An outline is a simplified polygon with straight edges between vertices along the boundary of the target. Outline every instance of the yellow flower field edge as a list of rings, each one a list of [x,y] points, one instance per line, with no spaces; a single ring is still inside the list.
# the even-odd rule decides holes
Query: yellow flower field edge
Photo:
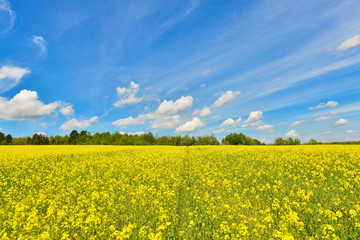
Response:
[[[171,147],[99,146],[0,146],[0,239],[273,239],[360,239],[360,146],[335,146],[258,146],[254,147],[238,146]]]

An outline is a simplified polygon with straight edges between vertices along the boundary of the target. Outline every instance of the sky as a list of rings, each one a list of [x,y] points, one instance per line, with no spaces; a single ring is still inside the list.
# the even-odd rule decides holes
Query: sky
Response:
[[[213,134],[220,140],[231,132],[241,133],[270,144],[278,137],[299,139],[304,143],[312,138],[322,142],[360,140],[360,1],[356,0],[282,0],[278,1],[262,0],[217,0],[130,1],[116,0],[93,1],[0,0],[0,131],[11,134],[15,137],[30,136],[38,131],[51,135],[67,135],[74,129],[92,132],[117,132],[139,134],[150,132],[159,136],[168,135],[180,135],[201,136]]]

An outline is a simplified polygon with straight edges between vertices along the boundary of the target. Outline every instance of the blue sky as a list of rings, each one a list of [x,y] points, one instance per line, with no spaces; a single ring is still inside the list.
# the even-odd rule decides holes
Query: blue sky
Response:
[[[240,132],[269,143],[278,137],[299,137],[303,142],[313,138],[320,141],[360,140],[360,0],[332,1],[321,0],[243,1],[205,1],[201,0],[161,1],[69,1],[50,1],[0,0],[0,130],[17,137],[31,135],[35,132],[44,132],[48,135],[66,135],[73,129],[95,132],[116,131],[130,133],[152,132],[160,135],[207,135],[214,132],[219,140],[231,132]]]

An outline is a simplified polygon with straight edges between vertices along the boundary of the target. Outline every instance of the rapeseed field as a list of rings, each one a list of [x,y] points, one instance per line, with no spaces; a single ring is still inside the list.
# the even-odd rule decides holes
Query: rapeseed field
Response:
[[[249,147],[228,146],[184,147],[163,147],[75,146],[6,146],[0,148],[0,239],[205,239],[360,239],[360,146],[293,146],[273,147],[269,146]]]

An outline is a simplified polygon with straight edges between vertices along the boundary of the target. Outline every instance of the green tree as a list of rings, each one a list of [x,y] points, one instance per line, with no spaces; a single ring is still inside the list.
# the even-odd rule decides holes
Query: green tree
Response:
[[[222,143],[225,145],[244,145],[245,143],[246,136],[244,134],[240,133],[239,134],[235,133],[232,133],[228,135],[222,140]]]
[[[6,137],[7,143],[10,144],[12,143],[12,140],[13,138],[9,133]]]
[[[287,140],[285,140],[281,137],[275,139],[275,143],[273,144],[278,145],[285,145],[286,141]]]
[[[77,130],[72,130],[72,132],[70,134],[70,142],[71,140],[70,144],[76,144],[76,141],[79,136],[79,132],[78,134]]]

